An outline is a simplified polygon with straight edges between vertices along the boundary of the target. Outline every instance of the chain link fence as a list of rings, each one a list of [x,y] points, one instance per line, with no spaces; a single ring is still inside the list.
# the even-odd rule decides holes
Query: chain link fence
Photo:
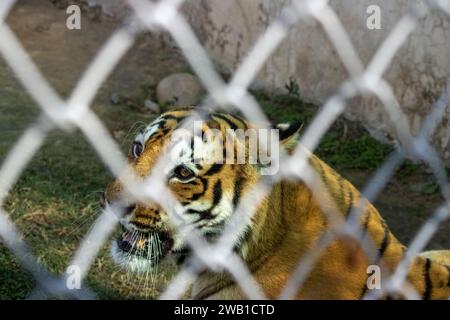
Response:
[[[211,60],[180,11],[183,0],[164,0],[157,2],[142,0],[127,0],[133,14],[114,32],[91,63],[67,100],[60,97],[40,72],[5,21],[16,0],[3,0],[0,4],[0,52],[23,86],[41,108],[41,114],[34,124],[25,131],[4,159],[0,169],[0,203],[4,203],[6,195],[42,144],[50,131],[57,128],[70,132],[80,129],[101,159],[116,177],[123,177],[128,168],[126,159],[102,122],[89,108],[101,85],[133,44],[138,34],[143,31],[164,30],[170,34],[210,94],[198,108],[219,106],[241,111],[248,120],[260,123],[269,123],[255,98],[248,91],[249,86],[266,61],[287,35],[290,28],[300,20],[314,18],[321,24],[350,76],[323,106],[301,136],[300,145],[291,156],[282,156],[280,160],[280,172],[269,181],[260,182],[243,199],[217,242],[211,245],[199,233],[184,226],[179,219],[179,207],[165,184],[165,177],[158,168],[164,161],[165,154],[161,156],[150,176],[142,182],[132,179],[124,181],[127,189],[136,199],[151,199],[163,207],[170,214],[172,221],[193,251],[190,263],[184,264],[161,295],[161,299],[179,299],[204,268],[229,272],[242,290],[249,298],[260,299],[265,298],[264,293],[252,276],[245,263],[233,250],[233,242],[253,213],[256,204],[269,193],[273,184],[286,177],[302,179],[320,200],[330,196],[308,162],[308,150],[314,151],[323,136],[345,109],[347,101],[357,95],[370,93],[378,97],[395,125],[398,146],[378,169],[363,191],[364,196],[352,210],[347,220],[343,219],[336,208],[327,212],[331,227],[312,250],[302,258],[279,297],[285,299],[292,298],[305,281],[320,255],[334,239],[345,236],[361,241],[358,219],[368,201],[374,201],[400,164],[407,158],[421,160],[430,167],[440,188],[444,201],[423,225],[415,237],[397,269],[388,278],[381,290],[367,293],[364,298],[378,298],[387,293],[400,293],[408,298],[419,298],[417,292],[404,285],[410,260],[425,247],[442,222],[450,216],[450,186],[446,178],[445,167],[437,152],[429,142],[450,101],[450,87],[446,88],[423,123],[420,133],[413,138],[407,119],[383,75],[396,53],[416,27],[419,20],[437,9],[450,15],[450,2],[446,0],[427,1],[425,6],[413,7],[400,20],[365,68],[338,17],[326,0],[292,0],[258,40],[227,83],[216,73]],[[39,264],[4,209],[0,207],[0,235],[4,243],[36,280],[38,288],[29,294],[32,298],[38,291],[50,296],[95,299],[95,294],[85,284],[81,290],[70,290],[66,284],[66,275],[53,275]],[[80,244],[68,266],[78,266],[84,279],[97,254],[119,222],[120,213],[105,209]],[[376,251],[370,239],[364,238],[361,244],[369,257],[375,257]]]

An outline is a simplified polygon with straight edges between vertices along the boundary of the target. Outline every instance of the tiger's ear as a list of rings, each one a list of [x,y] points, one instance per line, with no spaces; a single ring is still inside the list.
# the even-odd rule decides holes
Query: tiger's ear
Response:
[[[303,126],[303,123],[298,122],[294,122],[292,123],[283,123],[275,125],[274,128],[279,130],[279,138],[280,144],[284,147],[287,152],[292,151],[296,146],[298,142],[300,136],[300,132]]]

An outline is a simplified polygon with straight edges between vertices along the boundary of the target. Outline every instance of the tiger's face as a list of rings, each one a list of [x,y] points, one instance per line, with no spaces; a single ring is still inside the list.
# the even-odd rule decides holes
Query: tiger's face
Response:
[[[221,233],[228,220],[233,214],[245,192],[253,187],[261,177],[261,162],[251,161],[247,144],[235,135],[226,135],[231,130],[246,130],[250,127],[249,123],[238,117],[227,114],[217,113],[208,114],[201,123],[199,132],[181,127],[182,121],[196,112],[192,109],[183,109],[164,113],[138,134],[133,143],[128,155],[131,168],[137,177],[144,179],[150,176],[156,165],[164,175],[166,186],[182,208],[181,216],[184,224],[195,227],[207,240],[215,240]],[[111,207],[120,206],[125,212],[120,222],[123,232],[112,244],[112,256],[117,263],[133,271],[146,271],[168,255],[183,258],[189,253],[188,246],[172,224],[170,215],[161,205],[153,201],[134,201],[127,196],[121,181],[117,179],[109,184],[102,199],[102,205]],[[243,147],[247,161],[236,161],[239,147]],[[206,136],[208,129],[227,137],[225,142],[215,136]],[[226,145],[235,151],[232,157],[225,155]],[[158,161],[162,155],[166,155],[162,164]],[[252,223],[257,223],[253,218]]]

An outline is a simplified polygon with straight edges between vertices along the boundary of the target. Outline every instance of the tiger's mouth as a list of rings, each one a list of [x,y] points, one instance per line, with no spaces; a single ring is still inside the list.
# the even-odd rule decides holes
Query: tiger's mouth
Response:
[[[141,271],[156,266],[172,249],[174,241],[167,231],[154,231],[148,232],[136,231],[130,231],[124,228],[122,234],[113,241],[111,251],[113,259],[120,265],[133,271]]]
[[[135,232],[125,231],[116,239],[118,248],[124,252],[153,260],[156,258],[162,258],[170,251],[173,245],[173,240],[167,232],[159,231],[161,232],[142,232],[134,231]]]

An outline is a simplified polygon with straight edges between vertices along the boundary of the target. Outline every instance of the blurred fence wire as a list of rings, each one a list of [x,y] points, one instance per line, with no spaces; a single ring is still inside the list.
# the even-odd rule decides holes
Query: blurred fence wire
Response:
[[[393,93],[393,88],[382,78],[394,56],[417,26],[419,20],[438,9],[450,15],[450,2],[445,0],[426,1],[426,6],[413,7],[399,21],[375,54],[371,62],[365,67],[335,12],[326,0],[291,0],[260,37],[227,83],[223,81],[193,30],[179,10],[184,0],[163,0],[156,2],[145,0],[127,0],[133,14],[106,42],[91,63],[67,100],[60,97],[41,73],[5,21],[16,0],[3,0],[0,4],[0,52],[23,86],[41,108],[41,114],[34,124],[25,131],[9,152],[0,168],[0,205],[4,202],[8,192],[42,144],[50,131],[57,128],[70,132],[77,128],[82,132],[105,164],[117,178],[128,168],[126,159],[98,116],[89,109],[99,88],[121,59],[132,46],[139,32],[159,30],[167,31],[175,41],[209,93],[201,106],[220,107],[240,110],[247,119],[256,123],[268,123],[267,118],[255,98],[249,93],[248,88],[266,61],[286,37],[291,27],[303,19],[315,19],[321,24],[350,76],[318,112],[302,136],[299,146],[291,156],[283,156],[280,160],[280,173],[270,180],[264,180],[245,196],[218,242],[210,245],[196,230],[186,229],[178,219],[179,207],[165,184],[165,179],[158,168],[164,161],[163,154],[152,173],[144,182],[126,181],[127,190],[137,198],[153,199],[168,211],[174,224],[194,251],[191,261],[176,274],[159,298],[166,299],[179,298],[194,281],[202,268],[228,271],[249,298],[265,298],[263,292],[240,257],[232,251],[234,241],[253,213],[256,204],[269,193],[273,184],[286,177],[302,179],[320,200],[328,197],[314,171],[308,164],[308,151],[313,151],[329,128],[345,110],[347,101],[358,95],[370,93],[379,98],[391,119],[396,119],[394,125],[398,139],[398,146],[379,168],[363,191],[364,198],[353,209],[347,221],[337,214],[337,206],[328,214],[333,232],[326,233],[314,248],[302,258],[280,296],[284,299],[292,298],[301,287],[321,253],[336,238],[347,235],[361,241],[358,219],[368,201],[374,201],[397,168],[406,157],[422,160],[432,169],[445,201],[426,222],[414,239],[399,267],[389,277],[383,290],[367,294],[364,298],[378,298],[383,293],[400,293],[409,298],[417,298],[418,294],[404,285],[410,259],[424,248],[441,223],[450,216],[450,186],[446,178],[445,168],[435,149],[429,142],[450,100],[450,86],[445,90],[424,122],[420,133],[416,137],[412,136],[408,121]],[[84,285],[82,290],[67,289],[65,275],[53,275],[39,264],[7,213],[0,209],[0,236],[7,247],[18,257],[19,261],[36,279],[38,288],[29,295],[33,298],[38,290],[48,296],[83,298],[93,298],[96,294]],[[79,266],[83,279],[100,249],[119,221],[120,213],[105,209],[80,244],[69,265]],[[376,254],[369,238],[361,244],[370,258]]]

